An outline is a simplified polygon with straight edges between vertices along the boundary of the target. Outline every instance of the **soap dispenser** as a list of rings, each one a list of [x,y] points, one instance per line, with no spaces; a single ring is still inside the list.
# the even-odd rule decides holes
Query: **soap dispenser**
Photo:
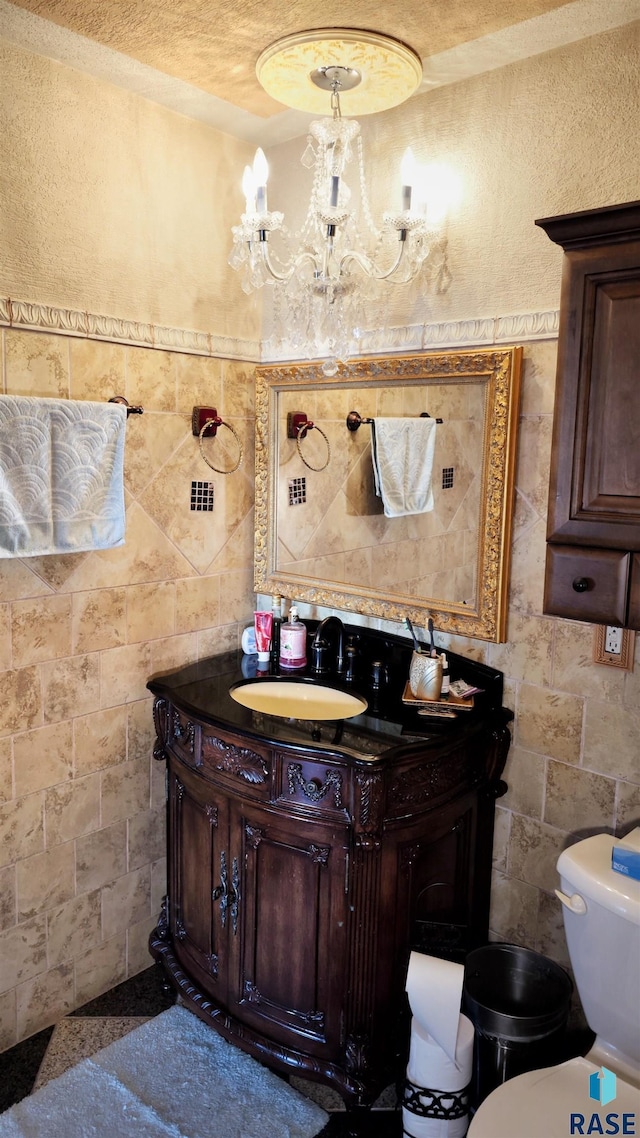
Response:
[[[297,608],[292,605],[289,615],[289,620],[280,626],[280,649],[279,664],[282,669],[300,669],[305,667],[307,662],[306,649],[307,630],[303,622],[299,620]]]

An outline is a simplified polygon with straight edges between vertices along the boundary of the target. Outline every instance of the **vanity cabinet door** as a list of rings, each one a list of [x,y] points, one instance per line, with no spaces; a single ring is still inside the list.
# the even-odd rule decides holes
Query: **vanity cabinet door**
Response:
[[[242,865],[240,913],[241,935],[231,948],[228,1008],[237,1012],[248,1025],[272,1038],[308,1054],[337,1059],[340,1046],[340,1017],[346,955],[346,908],[347,828],[289,818],[275,812],[237,803],[232,809],[231,829],[235,836],[238,861]]]
[[[223,1003],[226,998],[226,950],[229,919],[232,864],[229,858],[228,833],[228,802],[211,784],[171,757],[169,763],[169,811],[170,815],[169,884],[169,926],[177,958],[186,970],[201,983],[204,989]]]

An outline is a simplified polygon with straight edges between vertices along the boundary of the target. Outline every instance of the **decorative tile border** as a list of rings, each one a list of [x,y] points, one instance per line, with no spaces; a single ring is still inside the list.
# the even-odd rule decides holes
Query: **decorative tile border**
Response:
[[[259,342],[197,331],[143,323],[20,300],[0,297],[0,325],[27,330],[47,331],[63,335],[82,337],[185,353],[254,362],[274,362],[299,358],[271,340]],[[432,348],[453,348],[556,338],[558,334],[558,310],[504,316],[385,328],[364,333],[358,349],[360,355],[389,352],[401,353]]]

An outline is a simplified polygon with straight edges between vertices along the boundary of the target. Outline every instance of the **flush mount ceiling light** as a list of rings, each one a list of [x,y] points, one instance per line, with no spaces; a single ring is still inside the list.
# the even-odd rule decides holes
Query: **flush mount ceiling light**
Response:
[[[318,114],[329,108],[332,116],[311,122],[302,164],[314,172],[308,209],[300,230],[291,234],[284,225],[284,214],[267,209],[268,166],[261,148],[257,151],[253,166],[245,168],[242,184],[246,206],[239,225],[232,229],[234,242],[229,264],[243,272],[243,287],[247,293],[267,283],[275,284],[275,313],[281,338],[298,354],[326,356],[325,373],[334,375],[338,361],[348,358],[366,310],[370,314],[382,281],[407,283],[417,276],[438,237],[442,214],[436,217],[410,148],[404,153],[397,192],[398,209],[385,213],[378,229],[370,211],[359,123],[344,113],[366,115],[399,106],[417,90],[423,76],[420,58],[406,45],[382,34],[342,29],[324,29],[289,35],[266,48],[258,59],[256,70],[259,81],[272,97],[290,107]],[[354,185],[348,185],[348,164],[355,166]]]

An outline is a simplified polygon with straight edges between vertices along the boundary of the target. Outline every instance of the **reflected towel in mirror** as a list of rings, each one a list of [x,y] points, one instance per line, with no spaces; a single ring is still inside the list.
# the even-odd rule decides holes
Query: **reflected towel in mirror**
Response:
[[[127,410],[123,404],[16,396],[0,396],[0,558],[21,557],[109,548],[124,544],[125,526],[123,471],[125,432]]]
[[[428,417],[375,418],[372,425],[372,457],[376,493],[382,498],[385,517],[395,517],[432,511],[434,507],[432,484],[432,475],[436,430],[436,420]]]

